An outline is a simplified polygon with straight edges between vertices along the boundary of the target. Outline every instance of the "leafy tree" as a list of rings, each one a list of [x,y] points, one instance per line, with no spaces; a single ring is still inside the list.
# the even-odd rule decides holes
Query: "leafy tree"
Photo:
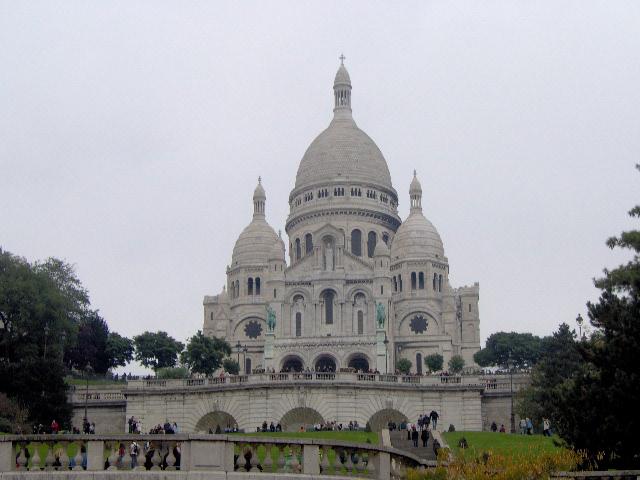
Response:
[[[235,360],[231,358],[225,358],[222,364],[225,371],[233,375],[237,375],[239,373],[240,369],[239,363]]]
[[[133,339],[135,347],[135,359],[147,368],[151,368],[155,371],[160,368],[170,367],[174,367],[177,362],[178,354],[184,349],[184,344],[176,340],[163,331],[153,333],[146,331],[144,333],[136,336]]]
[[[397,360],[396,365],[396,369],[401,373],[405,375],[409,374],[412,366],[412,362],[409,360],[405,358],[401,358]]]
[[[637,440],[637,433],[640,429],[640,366],[637,355],[640,344],[640,230],[629,230],[607,240],[609,248],[621,248],[630,250],[633,255],[630,261],[612,270],[604,270],[604,277],[595,281],[595,285],[602,291],[597,303],[587,303],[590,322],[600,333],[587,342],[579,342],[579,349],[584,365],[573,380],[567,382],[566,391],[559,409],[560,434],[570,445],[587,451],[594,458],[603,453],[604,467],[615,466],[630,468],[640,468],[640,444]],[[640,219],[640,204],[628,212],[633,219]]]
[[[126,365],[133,360],[134,346],[133,341],[114,332],[109,332],[106,344],[106,353],[108,360],[108,367],[113,368]]]
[[[493,334],[487,339],[485,347],[479,351],[474,356],[474,361],[479,365],[483,367],[490,366],[496,366],[505,367],[509,364],[516,368],[527,368],[535,364],[539,357],[541,352],[541,341],[540,337],[535,336],[530,333],[504,332],[498,332]]]
[[[181,355],[181,361],[194,373],[211,374],[221,366],[224,358],[231,354],[231,347],[225,340],[214,337],[209,337],[203,334],[202,331],[199,331],[189,339],[185,350]]]
[[[434,372],[442,370],[443,366],[443,362],[444,360],[442,355],[438,353],[434,353],[424,357],[424,362],[426,366],[430,372]]]
[[[452,356],[448,363],[448,367],[450,372],[455,373],[460,373],[463,369],[465,365],[465,361],[462,356],[458,355],[453,355],[455,356]]]
[[[110,366],[110,361],[107,350],[109,331],[107,324],[97,311],[93,311],[87,313],[79,322],[76,341],[74,345],[67,351],[66,359],[71,366],[79,370],[84,370],[86,365],[90,365],[95,373],[100,374],[106,373]]]

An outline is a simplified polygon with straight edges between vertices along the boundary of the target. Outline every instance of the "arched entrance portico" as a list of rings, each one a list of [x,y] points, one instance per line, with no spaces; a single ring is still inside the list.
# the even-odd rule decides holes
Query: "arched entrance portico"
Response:
[[[331,355],[325,354],[319,356],[315,361],[314,367],[316,372],[336,372],[336,361]]]
[[[283,431],[299,431],[301,426],[304,426],[305,430],[312,430],[314,424],[324,423],[324,420],[320,413],[311,408],[305,407],[299,407],[291,410],[284,415],[280,421]]]
[[[211,412],[203,416],[197,423],[194,430],[199,433],[223,433],[227,429],[237,426],[237,421],[233,416],[223,411],[214,411],[216,412]]]
[[[400,424],[408,422],[407,416],[397,410],[393,409],[384,409],[380,410],[370,417],[369,422],[372,431],[377,432],[381,431],[384,428],[388,428],[389,422],[394,422],[399,429]]]
[[[297,355],[288,355],[283,359],[282,364],[281,370],[284,372],[300,372],[303,370],[304,366],[303,360]]]
[[[361,353],[355,353],[349,357],[348,363],[348,367],[353,368],[357,371],[368,372],[369,368],[370,368],[369,363],[367,356]]]

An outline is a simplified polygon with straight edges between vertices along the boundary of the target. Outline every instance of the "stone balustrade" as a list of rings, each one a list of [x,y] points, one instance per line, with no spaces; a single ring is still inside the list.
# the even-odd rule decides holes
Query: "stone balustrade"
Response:
[[[312,383],[367,384],[426,387],[433,387],[442,388],[447,386],[458,387],[478,387],[493,391],[510,391],[511,385],[509,376],[459,375],[439,376],[441,375],[410,376],[387,374],[353,373],[348,372],[294,372],[290,373],[264,373],[248,375],[236,375],[200,378],[178,379],[160,379],[132,380],[127,383],[126,389],[131,390],[162,389],[176,389],[218,386],[244,385],[248,386],[279,383]],[[529,383],[529,376],[525,374],[515,374],[512,388],[516,391]]]
[[[11,478],[21,479],[43,471],[75,473],[105,471],[117,471],[119,478],[142,471],[211,472],[212,478],[218,478],[213,472],[264,474],[291,474],[298,478],[316,478],[320,476],[396,479],[403,478],[408,467],[423,468],[431,466],[411,454],[388,447],[320,439],[291,439],[254,436],[177,434],[179,435],[33,435],[0,437],[0,479]],[[139,455],[131,455],[130,446],[134,440],[139,446]]]

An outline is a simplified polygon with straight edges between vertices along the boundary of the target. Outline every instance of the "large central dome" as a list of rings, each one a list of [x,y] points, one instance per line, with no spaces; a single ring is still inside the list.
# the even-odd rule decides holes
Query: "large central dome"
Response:
[[[310,145],[304,155],[298,168],[295,185],[295,191],[327,182],[339,182],[362,183],[379,186],[388,189],[393,189],[388,166],[380,150],[371,138],[356,125],[351,114],[351,86],[349,74],[342,64],[336,75],[334,83],[334,92],[335,100],[334,117],[328,128],[321,133]]]

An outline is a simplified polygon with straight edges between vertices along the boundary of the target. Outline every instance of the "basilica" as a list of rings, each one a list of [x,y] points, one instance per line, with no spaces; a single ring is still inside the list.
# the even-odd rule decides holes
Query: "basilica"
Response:
[[[424,357],[436,352],[444,356],[445,366],[452,355],[461,355],[468,366],[474,365],[473,354],[480,349],[478,300],[479,284],[455,288],[449,283],[449,264],[439,232],[423,213],[421,185],[414,170],[409,192],[410,214],[403,222],[398,214],[398,195],[393,186],[387,163],[375,142],[355,124],[352,113],[350,76],[342,62],[335,77],[333,118],[328,127],[313,140],[300,161],[294,187],[289,196],[290,211],[285,226],[288,243],[266,222],[266,193],[260,179],[253,195],[253,218],[237,239],[226,273],[226,285],[218,295],[204,297],[204,334],[226,339],[232,346],[244,373],[265,370],[284,371],[353,369],[365,371],[392,372],[400,358],[410,359],[412,373],[424,373]]]

